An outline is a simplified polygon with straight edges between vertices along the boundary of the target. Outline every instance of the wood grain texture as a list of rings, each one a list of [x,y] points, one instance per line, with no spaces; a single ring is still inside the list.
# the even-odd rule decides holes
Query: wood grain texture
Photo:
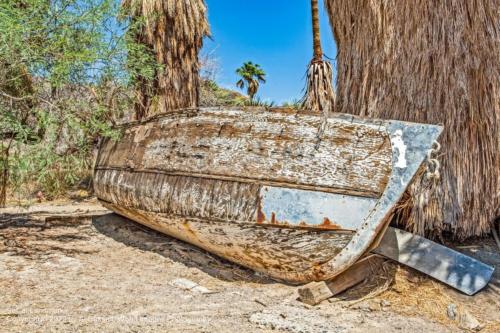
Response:
[[[324,134],[318,143],[317,135],[322,117],[305,113],[299,114],[281,111],[222,109],[200,109],[197,113],[189,112],[155,118],[138,126],[131,126],[125,129],[123,136],[119,141],[104,140],[95,169],[128,169],[164,173],[172,175],[183,175],[317,190],[336,193],[344,193],[378,198],[385,188],[391,169],[391,143],[382,123],[365,123],[339,118],[330,118]]]
[[[257,223],[257,215],[260,186],[255,184],[181,176],[176,176],[154,173],[135,172],[119,170],[96,170],[94,178],[94,189],[98,198],[111,203],[154,213],[163,213],[172,216],[191,218],[227,221],[238,223],[247,222],[253,224]]]
[[[294,283],[303,283],[321,279],[314,276],[316,266],[328,261],[343,249],[352,237],[353,232],[306,230],[290,228],[264,227],[253,224],[244,224],[179,217],[129,208],[109,203],[103,202],[104,206],[126,217],[158,231],[194,245],[246,267],[265,273],[274,278]]]
[[[353,265],[347,270],[330,280],[326,281],[326,284],[333,296],[337,295],[362,282],[369,277],[376,273],[380,266],[384,263],[385,259],[377,255],[371,255],[371,254],[366,257],[361,259]]]
[[[321,281],[322,282],[312,282],[308,284],[303,287],[298,289],[299,298],[301,302],[314,306],[334,296],[325,282]]]

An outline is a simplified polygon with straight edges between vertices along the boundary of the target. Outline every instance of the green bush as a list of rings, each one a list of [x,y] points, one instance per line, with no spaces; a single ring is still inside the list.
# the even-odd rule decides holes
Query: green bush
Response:
[[[39,190],[49,197],[56,197],[88,175],[92,161],[92,152],[98,139],[103,136],[119,137],[111,127],[129,115],[132,98],[129,87],[139,71],[144,76],[154,71],[155,62],[140,45],[135,45],[124,33],[128,22],[118,21],[120,0],[0,0],[0,205],[5,204],[5,189],[8,185],[12,193],[23,196]],[[133,56],[129,56],[127,49],[133,50]]]

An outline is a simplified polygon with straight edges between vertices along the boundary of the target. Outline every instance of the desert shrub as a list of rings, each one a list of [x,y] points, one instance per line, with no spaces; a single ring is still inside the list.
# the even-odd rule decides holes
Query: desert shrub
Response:
[[[149,69],[156,65],[152,58],[123,33],[129,23],[118,21],[120,1],[116,0],[24,0],[20,1],[0,0],[0,205],[5,204],[6,188],[20,196],[40,191],[49,197],[56,197],[88,175],[92,162],[92,153],[100,137],[107,136],[118,137],[112,126],[129,116],[132,97],[129,88],[138,70],[143,77],[155,71]],[[128,50],[133,50],[133,56],[129,56]]]

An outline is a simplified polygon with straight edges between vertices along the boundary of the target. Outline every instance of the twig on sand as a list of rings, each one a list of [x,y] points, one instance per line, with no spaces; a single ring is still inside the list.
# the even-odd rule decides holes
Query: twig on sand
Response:
[[[491,230],[492,228],[492,233],[496,243],[500,251],[500,239],[499,235],[500,231],[497,232],[496,225],[495,225],[497,221],[495,222],[494,221]],[[500,223],[498,223],[498,225],[499,231],[500,229]]]

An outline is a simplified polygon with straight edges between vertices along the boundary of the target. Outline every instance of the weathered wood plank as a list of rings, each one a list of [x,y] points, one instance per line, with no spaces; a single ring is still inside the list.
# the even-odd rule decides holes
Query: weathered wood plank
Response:
[[[182,217],[225,221],[257,223],[257,212],[260,186],[255,184],[181,176],[171,176],[163,174],[132,172],[117,170],[96,170],[94,177],[94,188],[97,196],[102,200],[115,204],[156,213],[162,213]]]
[[[337,193],[346,193],[374,197],[380,196],[386,186],[391,169],[391,144],[384,127],[380,125],[354,123],[340,118],[331,118],[318,146],[317,135],[321,117],[304,114],[294,114],[287,112],[201,109],[196,116],[159,117],[140,126],[128,127],[120,141],[106,140],[102,145],[96,168],[132,169],[138,171],[162,172],[173,175],[183,175],[250,182],[318,190]]]
[[[327,281],[315,282],[310,283],[298,289],[300,301],[310,305],[317,305],[323,301],[341,293],[362,282],[376,272],[376,271],[385,260],[385,259],[377,255],[370,255],[357,262],[347,270],[332,279]]]
[[[118,170],[97,170],[94,177],[95,193],[100,199],[112,203],[142,210],[182,217],[225,221],[236,223],[247,223],[272,226],[286,226],[304,228],[315,228],[325,230],[356,230],[373,207],[376,199],[347,196],[331,193],[325,193],[269,187],[256,184],[193,177]],[[282,197],[277,197],[278,193],[282,193]]]
[[[370,276],[374,274],[380,266],[386,260],[378,255],[370,255],[364,258],[363,258],[357,262],[353,265],[347,270],[330,280],[326,281],[326,283],[331,292],[333,296],[337,295],[362,282]]]
[[[314,306],[334,296],[324,281],[319,282],[312,282],[298,289],[299,298],[301,302]]]
[[[124,216],[151,228],[181,240],[195,245],[208,251],[244,266],[269,275],[274,278],[297,283],[304,283],[316,279],[312,275],[315,267],[331,259],[344,248],[353,236],[352,232],[309,230],[259,226],[255,224],[242,224],[219,221],[202,220],[179,217],[135,209],[103,202],[104,206]]]

